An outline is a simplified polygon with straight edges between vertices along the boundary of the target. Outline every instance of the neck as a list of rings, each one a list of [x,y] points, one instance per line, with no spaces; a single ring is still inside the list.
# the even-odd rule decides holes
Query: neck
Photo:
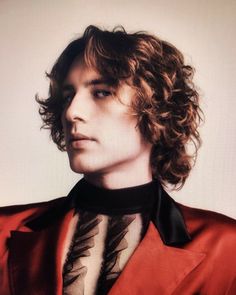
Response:
[[[97,173],[85,174],[84,177],[87,181],[96,186],[108,189],[117,189],[135,186],[141,185],[149,182],[152,181],[152,174],[151,167],[148,165],[145,167],[139,165],[136,167],[132,167],[132,169],[116,169],[118,170],[102,173]]]

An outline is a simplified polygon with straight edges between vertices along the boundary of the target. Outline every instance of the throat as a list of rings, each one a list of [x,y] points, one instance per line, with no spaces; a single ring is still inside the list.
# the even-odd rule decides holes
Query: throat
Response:
[[[151,168],[149,164],[145,165],[145,167],[142,167],[146,161],[142,161],[142,165],[139,163],[137,166],[135,162],[132,166],[129,162],[127,169],[123,167],[122,163],[120,169],[116,167],[115,171],[104,173],[97,173],[85,174],[84,177],[88,182],[98,187],[109,189],[118,189],[126,187],[138,186],[152,181],[152,172]]]

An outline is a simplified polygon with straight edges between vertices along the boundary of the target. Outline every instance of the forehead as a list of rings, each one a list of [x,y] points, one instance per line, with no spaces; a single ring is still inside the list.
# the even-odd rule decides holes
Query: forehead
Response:
[[[72,64],[63,83],[64,88],[68,85],[78,85],[76,86],[82,85],[86,87],[90,86],[94,86],[102,84],[104,84],[111,87],[116,88],[120,85],[120,81],[118,81],[111,77],[105,77],[101,74],[97,68],[93,67],[87,65],[82,58],[77,58]]]
[[[82,58],[76,58],[75,60],[70,67],[63,84],[69,84],[77,82],[80,82],[88,79],[95,79],[102,78],[99,72],[95,69],[87,66]]]

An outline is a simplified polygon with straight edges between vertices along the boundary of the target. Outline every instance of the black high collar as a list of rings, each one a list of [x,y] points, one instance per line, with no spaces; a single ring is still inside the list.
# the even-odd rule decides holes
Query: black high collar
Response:
[[[98,214],[105,214],[109,215],[118,214],[129,214],[147,211],[151,211],[154,205],[158,191],[158,183],[154,180],[150,182],[140,185],[129,187],[117,189],[107,189],[96,186],[92,184],[83,178],[77,183],[71,191],[69,195],[74,201],[74,207],[85,210],[94,212]]]
[[[152,191],[156,193],[152,194],[146,194],[146,196],[150,201],[152,205],[152,210],[151,219],[158,231],[164,244],[171,246],[179,246],[189,242],[191,238],[187,230],[182,213],[177,203],[171,198],[157,181],[152,182],[144,185],[131,188],[130,189],[135,191],[137,189],[141,191],[147,186]],[[81,188],[81,180],[72,188],[67,197],[62,200],[57,206],[50,209],[25,224],[34,231],[42,230],[43,229],[64,216],[68,210],[74,208],[75,212],[79,209],[85,209],[85,208],[96,211],[98,207],[92,208],[88,208],[87,198],[84,194],[78,193]],[[109,208],[103,208],[99,207],[100,212],[105,214],[110,207],[111,204],[109,202]],[[82,180],[82,191],[87,187],[84,184],[84,180]],[[140,212],[140,205],[145,199],[141,197],[139,201],[143,201],[139,205],[139,210],[136,212]],[[150,205],[144,204],[145,211]],[[127,187],[125,190],[130,191]],[[107,197],[110,196],[108,192]],[[127,197],[132,195],[128,194]],[[154,204],[153,201],[153,195],[154,197]],[[129,206],[125,209],[129,208]]]

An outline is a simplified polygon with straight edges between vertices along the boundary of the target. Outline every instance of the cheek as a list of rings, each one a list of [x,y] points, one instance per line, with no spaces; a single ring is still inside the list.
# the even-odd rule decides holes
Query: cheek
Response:
[[[121,120],[114,121],[114,120],[104,128],[100,124],[101,130],[100,134],[101,142],[102,144],[102,142],[108,146],[113,150],[121,150],[119,151],[126,150],[139,150],[142,144],[142,139],[141,134],[138,128],[135,121],[121,119]]]

